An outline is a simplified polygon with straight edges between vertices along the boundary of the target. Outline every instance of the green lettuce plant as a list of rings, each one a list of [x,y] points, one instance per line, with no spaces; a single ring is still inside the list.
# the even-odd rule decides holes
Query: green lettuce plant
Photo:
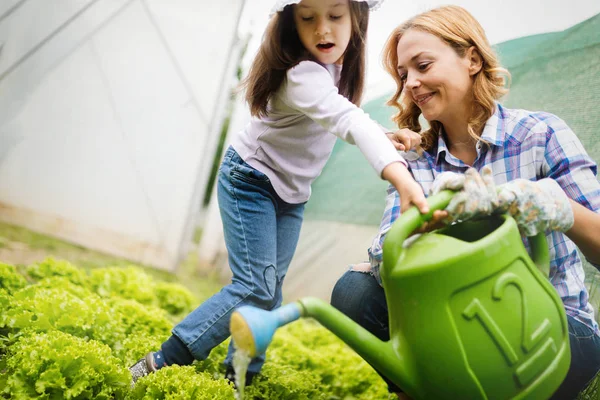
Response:
[[[164,337],[168,337],[173,325],[164,310],[150,305],[143,305],[135,301],[116,297],[107,300],[107,304],[109,304],[115,320],[123,327],[125,335],[143,335]]]
[[[56,330],[81,338],[97,340],[112,347],[116,342],[124,337],[125,328],[108,303],[96,295],[91,293],[82,298],[68,290],[70,282],[62,280],[60,286],[48,288],[36,285],[29,286],[16,292],[11,296],[4,296],[0,293],[0,303],[4,307],[0,317],[0,330],[14,334],[25,329],[40,332]]]
[[[77,285],[83,286],[87,285],[88,276],[85,272],[65,260],[56,260],[50,257],[44,260],[44,261],[30,265],[26,267],[26,273],[32,280],[37,281],[47,278],[54,277],[63,277]]]
[[[120,360],[126,366],[131,366],[149,352],[158,350],[161,345],[168,337],[168,335],[151,335],[144,333],[140,334],[136,333],[127,335],[126,335],[124,339],[116,343],[112,348],[114,356]]]
[[[198,302],[194,295],[186,288],[179,284],[157,281],[147,274],[140,267],[130,266],[125,268],[115,267],[100,268],[92,271],[89,280],[91,289],[102,297],[107,298],[119,297],[125,299],[133,300],[144,305],[159,307],[169,313],[173,320],[178,320],[194,309]]]
[[[173,366],[161,369],[155,373],[139,379],[131,393],[129,398],[133,400],[193,400],[234,400],[234,390],[232,384],[223,379],[215,380],[208,373],[198,372],[191,366]]]
[[[5,289],[9,293],[22,288],[26,286],[27,282],[25,278],[20,274],[19,274],[14,266],[2,263],[0,263],[0,288]]]
[[[10,347],[6,360],[6,370],[0,376],[0,387],[5,398],[20,400],[37,398],[44,399],[94,399],[98,400],[123,399],[127,394],[130,381],[130,373],[111,355],[111,351],[107,346],[95,341],[87,341],[59,331],[54,331],[47,333],[36,333],[25,335]]]
[[[156,297],[154,291],[154,287],[155,283],[152,277],[145,273],[141,268],[133,266],[123,268],[117,267],[100,268],[91,271],[89,280],[92,290],[102,297],[108,298],[117,296],[122,298],[134,300],[141,304],[150,305],[156,304]]]
[[[192,293],[180,284],[161,282],[157,282],[154,287],[154,293],[156,297],[158,306],[166,311],[171,315],[177,317],[182,317],[186,315],[194,309],[198,305],[198,301]]]
[[[62,276],[52,276],[50,277],[44,278],[39,281],[30,287],[35,288],[42,288],[67,292],[71,294],[80,299],[85,299],[91,296],[97,298],[87,287],[76,284],[72,282],[69,278]]]

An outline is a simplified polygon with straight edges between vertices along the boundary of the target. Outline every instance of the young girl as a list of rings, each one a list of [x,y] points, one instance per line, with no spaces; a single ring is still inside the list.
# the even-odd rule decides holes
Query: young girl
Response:
[[[436,212],[435,219],[464,220],[478,214],[510,212],[525,237],[546,231],[550,254],[550,279],[562,299],[567,316],[571,351],[571,364],[566,378],[552,398],[572,399],[600,370],[600,333],[584,282],[584,273],[576,244],[588,260],[598,268],[600,264],[600,185],[596,178],[596,164],[588,155],[578,139],[564,121],[549,113],[505,108],[496,102],[505,93],[503,76],[509,74],[501,68],[480,24],[465,9],[449,5],[420,14],[396,28],[391,35],[384,50],[384,64],[398,85],[389,104],[400,110],[395,117],[398,126],[422,133],[424,153],[408,161],[411,171],[425,192],[437,192],[446,188],[463,189],[453,200],[446,211]],[[400,214],[400,199],[403,194],[390,187],[380,231],[369,250],[370,263],[355,265],[339,279],[332,293],[332,304],[384,341],[389,339],[388,310],[384,292],[378,281],[378,269],[382,259],[382,245],[387,231]],[[422,131],[419,121],[421,114],[429,123],[429,129]],[[388,381],[390,391],[400,393],[402,389]],[[500,185],[504,188],[497,196],[495,185]]]
[[[311,184],[321,172],[334,147],[336,136],[357,145],[379,175],[390,182],[402,195],[406,208],[411,202],[427,213],[427,205],[422,189],[413,179],[395,148],[408,148],[420,142],[419,135],[387,135],[358,106],[362,94],[365,71],[365,39],[370,9],[381,1],[339,0],[278,0],[258,54],[244,83],[253,119],[227,150],[218,176],[218,198],[231,270],[233,274],[232,282],[197,308],[173,329],[173,334],[156,352],[150,353],[130,368],[133,381],[166,365],[184,365],[206,358],[212,349],[229,337],[229,322],[232,311],[241,305],[252,305],[269,310],[280,306],[282,299],[282,284],[298,241],[305,203],[310,197]],[[259,372],[264,360],[264,355],[252,361],[248,369],[247,383]],[[227,375],[231,379],[233,370],[231,366],[233,350],[231,345],[226,359]]]

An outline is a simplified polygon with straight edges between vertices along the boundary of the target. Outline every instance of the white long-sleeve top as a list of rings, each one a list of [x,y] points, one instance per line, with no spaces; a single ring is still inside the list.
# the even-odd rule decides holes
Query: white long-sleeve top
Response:
[[[233,147],[244,161],[267,176],[280,198],[288,203],[295,204],[307,201],[311,193],[311,184],[319,176],[332,152],[336,140],[336,136],[351,144],[356,144],[379,176],[388,164],[399,161],[406,163],[383,132],[381,126],[369,118],[365,112],[339,93],[337,88],[341,72],[341,65],[324,65],[311,61],[304,61],[287,71],[287,78],[270,101],[266,117],[254,118],[232,142]]]

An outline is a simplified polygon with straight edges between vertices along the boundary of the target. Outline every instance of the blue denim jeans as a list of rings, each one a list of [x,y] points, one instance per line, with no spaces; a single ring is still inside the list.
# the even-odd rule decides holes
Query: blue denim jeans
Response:
[[[230,336],[229,323],[232,312],[241,305],[252,305],[269,311],[281,305],[282,299],[281,289],[289,265],[296,248],[303,218],[304,204],[290,204],[281,200],[274,190],[267,176],[244,162],[233,148],[229,147],[225,154],[218,176],[218,199],[224,231],[224,237],[228,253],[229,265],[233,275],[231,283],[226,286],[193,311],[173,329],[173,334],[183,342],[196,360],[204,360],[212,349]],[[262,355],[251,361],[248,372],[258,373],[266,358]],[[234,348],[230,345],[225,364],[230,366]]]
[[[388,310],[384,291],[371,273],[348,270],[337,282],[332,293],[331,304],[380,339],[385,341],[389,340],[389,329]],[[592,329],[570,316],[567,316],[571,351],[571,364],[565,379],[551,399],[563,400],[576,398],[578,393],[592,380],[600,369],[600,337],[594,334]],[[390,392],[403,392],[400,388],[380,374],[387,384]]]

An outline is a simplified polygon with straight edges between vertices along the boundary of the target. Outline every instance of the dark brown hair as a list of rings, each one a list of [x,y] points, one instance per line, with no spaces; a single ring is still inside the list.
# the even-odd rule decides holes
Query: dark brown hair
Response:
[[[274,93],[278,90],[284,81],[287,71],[302,61],[311,59],[310,55],[301,42],[295,26],[293,5],[289,5],[272,17],[265,31],[261,45],[248,74],[241,84],[241,88],[246,90],[246,97],[252,116],[263,116],[267,114],[267,106]],[[369,9],[365,2],[349,1],[352,29],[351,37],[347,48],[344,54],[344,60],[339,85],[339,92],[358,106],[362,97],[365,77],[366,37],[369,15]]]

